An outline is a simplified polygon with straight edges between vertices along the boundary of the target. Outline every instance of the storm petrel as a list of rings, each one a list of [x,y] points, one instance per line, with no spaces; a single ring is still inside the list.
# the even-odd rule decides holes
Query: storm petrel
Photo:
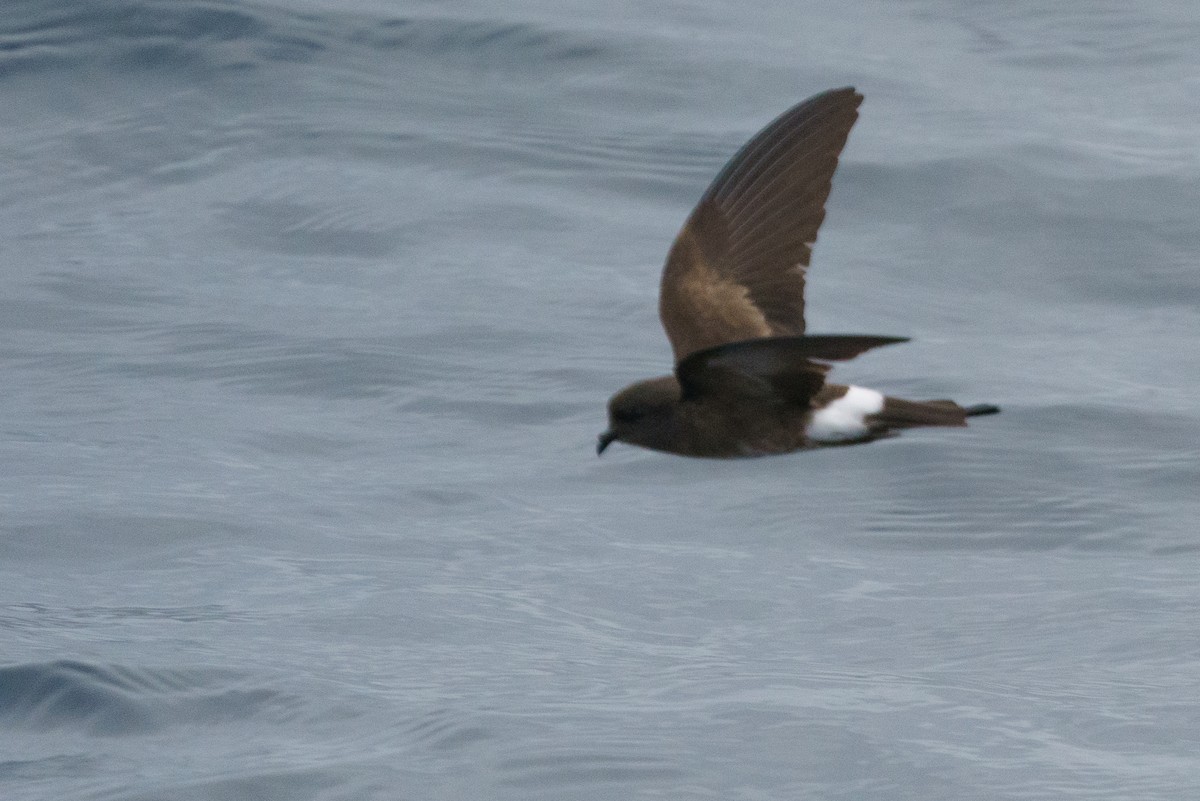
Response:
[[[826,383],[831,361],[847,360],[875,347],[907,341],[903,336],[805,335],[804,304],[805,277],[837,163],[863,98],[851,87],[821,92],[785,112],[747,142],[715,178],[677,236],[668,255],[660,286],[660,316],[674,352],[674,374],[636,382],[612,396],[608,406],[609,428],[598,437],[598,454],[615,441],[693,457],[736,457],[782,453],[802,449],[867,442],[918,426],[965,426],[967,417],[999,412],[994,405],[961,406],[950,400],[913,401],[889,397],[873,389]]]

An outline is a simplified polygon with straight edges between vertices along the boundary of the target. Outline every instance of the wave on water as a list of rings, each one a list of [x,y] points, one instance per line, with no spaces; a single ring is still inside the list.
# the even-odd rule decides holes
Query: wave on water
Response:
[[[353,46],[375,51],[407,51],[426,58],[487,60],[492,66],[524,66],[542,71],[547,65],[603,57],[606,48],[598,41],[528,23],[470,21],[443,17],[377,17],[293,11],[261,4],[210,0],[137,2],[133,0],[36,2],[7,3],[4,22],[0,24],[0,78],[17,73],[70,66],[96,60],[127,69],[208,68],[239,71],[268,61],[306,62],[337,46]]]
[[[242,676],[226,670],[176,670],[120,667],[65,660],[0,666],[0,719],[8,725],[26,727],[36,730],[72,729],[95,735],[133,735],[151,733],[175,723],[221,723],[250,718],[288,704],[288,700],[275,690],[249,685]]]

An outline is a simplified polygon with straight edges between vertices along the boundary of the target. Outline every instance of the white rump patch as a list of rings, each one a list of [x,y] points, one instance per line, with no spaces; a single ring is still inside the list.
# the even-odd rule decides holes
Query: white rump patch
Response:
[[[868,427],[865,422],[865,417],[882,411],[884,404],[884,395],[878,391],[851,385],[845,395],[814,413],[805,432],[809,439],[819,442],[841,442],[859,439],[868,434]]]

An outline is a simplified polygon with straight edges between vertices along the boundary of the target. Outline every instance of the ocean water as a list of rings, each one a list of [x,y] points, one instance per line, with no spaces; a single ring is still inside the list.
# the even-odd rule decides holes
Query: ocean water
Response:
[[[1196,799],[1200,786],[1200,51],[1200,16],[1188,0],[981,3],[970,0],[788,4],[667,3],[8,0],[0,21],[0,799],[891,799]],[[838,367],[837,377],[904,396],[998,403],[1005,411],[963,430],[919,431],[868,446],[724,463],[673,458],[618,445],[595,458],[607,396],[630,381],[669,370],[670,352],[655,315],[658,274],[669,241],[716,169],[760,126],[802,97],[852,84],[867,96],[839,170],[809,277],[809,330],[909,335],[914,341]]]

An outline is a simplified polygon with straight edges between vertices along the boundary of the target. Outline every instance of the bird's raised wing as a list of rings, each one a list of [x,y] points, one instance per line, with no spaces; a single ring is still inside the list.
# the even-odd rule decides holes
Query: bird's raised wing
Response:
[[[660,315],[678,363],[693,352],[729,342],[767,336],[794,336],[804,333],[804,275],[825,209],[839,155],[854,124],[862,97],[852,87],[823,92],[788,110],[751,139],[719,173],[675,239],[664,269],[660,294]]]
[[[733,342],[692,353],[676,365],[676,377],[681,387],[683,401],[712,400],[737,402],[743,400],[773,401],[805,405],[821,388],[830,366],[823,362],[847,360],[876,347],[908,341],[902,337],[862,335],[769,337]]]

